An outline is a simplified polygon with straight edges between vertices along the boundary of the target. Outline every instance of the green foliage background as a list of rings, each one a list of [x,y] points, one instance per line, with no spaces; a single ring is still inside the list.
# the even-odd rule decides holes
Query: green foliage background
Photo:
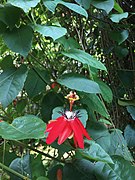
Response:
[[[135,179],[134,155],[135,141],[135,126],[134,122],[135,118],[135,44],[135,5],[134,1],[120,0],[33,0],[29,1],[21,0],[0,0],[0,11],[0,113],[0,178],[17,180],[26,178],[36,180],[48,179],[53,180],[71,180],[104,179],[111,180],[116,179],[120,180],[131,179]],[[68,140],[60,146],[55,142],[50,146],[47,146],[45,142],[46,137],[44,133],[46,125],[50,119],[58,117],[58,109],[68,108],[68,102],[63,98],[71,90],[75,90],[81,99],[74,106],[75,110],[79,109],[82,114],[81,120],[92,138],[92,141],[85,141],[85,150],[75,149],[72,145],[72,141]],[[59,170],[61,174],[57,174]]]

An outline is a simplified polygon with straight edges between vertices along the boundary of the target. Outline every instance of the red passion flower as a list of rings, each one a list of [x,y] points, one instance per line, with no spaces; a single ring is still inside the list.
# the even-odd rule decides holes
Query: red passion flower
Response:
[[[65,97],[69,100],[70,104],[70,111],[67,111],[61,112],[61,116],[59,117],[55,120],[51,120],[47,126],[45,133],[48,132],[48,135],[46,141],[47,144],[51,144],[52,143],[58,138],[58,143],[59,145],[63,143],[67,138],[69,138],[73,137],[74,141],[75,147],[84,148],[84,142],[83,137],[84,135],[87,139],[91,140],[90,136],[89,135],[85,129],[82,123],[79,119],[79,112],[76,112],[72,111],[72,108],[74,101],[79,99],[75,92],[69,92],[71,93],[67,96]]]

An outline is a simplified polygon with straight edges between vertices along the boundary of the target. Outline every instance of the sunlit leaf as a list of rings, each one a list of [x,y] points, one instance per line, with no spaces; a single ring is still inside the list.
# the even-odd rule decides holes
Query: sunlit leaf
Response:
[[[11,5],[16,6],[22,9],[26,12],[28,12],[30,9],[31,8],[36,6],[40,1],[41,0],[26,0],[28,1],[24,0],[18,0],[20,1],[16,0],[8,0],[8,3],[13,4]]]
[[[105,64],[103,64],[95,58],[89,54],[82,50],[76,49],[72,49],[66,52],[63,52],[61,53],[68,57],[76,60],[84,64],[86,64],[90,66],[95,67],[95,68],[107,71],[106,67],[103,65]]]
[[[5,139],[14,140],[31,139],[36,139],[43,138],[44,136],[45,127],[45,123],[40,119],[37,117],[33,115],[26,115],[28,116],[24,116],[16,118],[12,123],[13,124],[8,124],[8,123],[3,121],[3,122],[0,123],[0,136],[1,136]]]
[[[38,32],[44,36],[46,37],[50,37],[54,39],[52,40],[55,40],[63,36],[67,33],[67,30],[65,28],[61,27],[53,26],[39,25],[35,25],[34,28],[34,30]]]
[[[69,74],[65,74],[60,77],[57,81],[58,83],[67,87],[71,89],[72,89],[83,92],[90,93],[100,93],[101,91],[97,83],[93,81],[86,78],[86,77],[79,74],[71,73],[67,73]]]
[[[123,19],[123,18],[127,18],[128,17],[128,13],[126,11],[125,13],[117,14],[111,14],[110,18],[113,22],[117,23],[121,22],[119,21]]]

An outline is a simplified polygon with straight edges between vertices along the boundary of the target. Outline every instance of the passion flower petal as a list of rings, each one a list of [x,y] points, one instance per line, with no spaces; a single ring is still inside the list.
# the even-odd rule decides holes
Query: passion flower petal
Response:
[[[70,135],[71,137],[72,129],[67,121],[67,125],[64,127],[63,132],[62,130],[59,136],[58,143],[59,145],[63,143]]]
[[[45,133],[50,131],[55,125],[57,121],[55,120],[51,120],[47,126],[46,129]]]
[[[77,142],[79,147],[83,149],[84,148],[84,144],[82,131],[76,120],[72,120],[74,121],[70,121],[70,124],[73,130],[75,138]]]
[[[91,140],[91,138],[84,127],[81,121],[77,118],[75,118],[75,119],[79,125],[81,129],[84,136],[89,140]]]
[[[61,130],[62,132],[64,128],[67,124],[67,121],[65,121],[63,116],[60,117],[56,119],[56,123],[55,124],[49,132],[48,136],[46,140],[47,145],[48,144],[52,144],[50,143],[54,142],[61,132]]]

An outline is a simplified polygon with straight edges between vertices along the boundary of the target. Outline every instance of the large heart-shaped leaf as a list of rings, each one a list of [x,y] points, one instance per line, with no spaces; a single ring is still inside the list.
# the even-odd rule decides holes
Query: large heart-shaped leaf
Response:
[[[13,120],[12,124],[5,122],[4,121],[0,123],[0,136],[2,136],[2,138],[12,140],[32,139],[34,138],[35,139],[43,138],[44,136],[45,127],[45,123],[39,118],[33,115],[29,115],[25,116],[19,117]]]
[[[47,83],[50,79],[49,78],[48,72],[45,70],[41,70],[37,68],[33,68],[35,69],[30,69],[25,83],[25,89],[29,96],[31,98],[37,95],[44,90],[45,90],[45,88],[47,84]]]
[[[1,74],[0,75],[0,101],[4,108],[10,104],[16,97],[21,90],[22,90],[27,74],[27,69],[25,65],[22,65],[21,67],[17,69],[15,68],[11,68],[7,69]]]
[[[30,9],[31,8],[36,6],[40,1],[41,0],[18,0],[20,1],[16,0],[8,0],[8,3],[12,4],[14,6],[20,7],[22,9],[26,12],[28,12]]]
[[[34,30],[38,32],[44,36],[53,38],[53,40],[55,40],[63,36],[67,33],[67,30],[65,28],[61,27],[53,26],[39,25],[35,25],[34,28]]]
[[[26,155],[23,157],[14,159],[11,163],[9,167],[15,171],[21,174],[30,178],[31,178],[31,174],[30,163],[30,157],[28,153],[27,155]],[[10,178],[13,179],[17,180],[21,180],[21,178],[13,174],[10,174]]]
[[[86,159],[91,160],[100,161],[109,163],[113,163],[113,162],[111,158],[104,150],[100,145],[91,140],[90,141],[86,140],[85,143],[86,141],[85,149],[81,150],[83,149],[79,149],[76,151],[76,155],[77,157],[81,156]]]
[[[19,19],[21,15],[22,11],[21,9],[13,6],[9,4],[2,7],[0,7],[0,20],[8,26],[9,26],[10,29],[12,29],[17,22],[18,24]]]
[[[93,57],[89,54],[82,50],[76,49],[71,49],[67,52],[66,52],[61,53],[68,57],[79,61],[80,62],[84,64],[86,64],[95,68],[107,71],[106,67],[99,61],[95,58]]]
[[[23,56],[25,57],[27,56],[29,51],[30,51],[32,43],[33,32],[31,27],[29,26],[20,26],[22,27],[12,29],[12,31],[8,30],[3,34],[3,38],[5,42],[8,47],[8,48],[17,53],[19,53]]]
[[[43,0],[44,5],[50,10],[50,11],[55,12],[55,9],[58,4],[61,4],[73,11],[77,13],[86,17],[87,19],[88,16],[87,11],[85,9],[78,5],[74,3],[65,2],[61,0],[57,0],[51,1],[47,0]]]
[[[100,179],[107,180],[115,180],[113,179],[118,180],[131,180],[135,179],[135,167],[129,162],[123,159],[123,158],[119,156],[115,156],[112,158],[114,162],[114,164],[109,164],[101,162],[96,163],[94,171],[95,173],[96,178],[100,180]]]
[[[93,81],[88,79],[84,76],[78,74],[72,73],[67,73],[69,74],[65,74],[61,76],[62,77],[57,80],[58,83],[67,87],[71,89],[88,93],[101,93],[101,91],[97,83]]]

